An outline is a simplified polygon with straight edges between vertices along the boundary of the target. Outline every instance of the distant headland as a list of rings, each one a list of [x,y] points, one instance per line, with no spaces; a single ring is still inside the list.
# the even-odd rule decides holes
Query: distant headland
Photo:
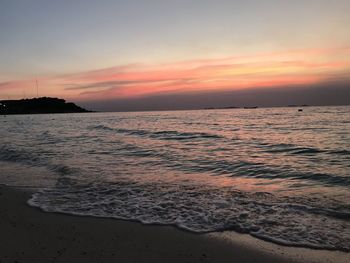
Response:
[[[91,112],[74,104],[70,102],[68,103],[63,99],[46,97],[37,98],[16,100],[0,100],[0,115],[15,114],[34,114],[57,113],[74,113]]]

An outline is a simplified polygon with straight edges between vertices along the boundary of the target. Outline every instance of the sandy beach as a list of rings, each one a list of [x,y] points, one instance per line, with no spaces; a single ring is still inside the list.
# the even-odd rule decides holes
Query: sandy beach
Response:
[[[143,225],[139,223],[110,219],[74,216],[43,212],[27,205],[27,201],[30,196],[30,192],[7,187],[0,186],[0,229],[1,233],[0,248],[0,262],[128,262],[347,262],[350,258],[349,253],[283,247],[259,240],[246,235],[230,233],[212,234],[195,234],[167,226],[157,226]]]

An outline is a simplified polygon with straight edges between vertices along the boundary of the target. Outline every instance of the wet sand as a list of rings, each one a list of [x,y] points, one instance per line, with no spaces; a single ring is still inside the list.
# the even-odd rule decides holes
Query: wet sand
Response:
[[[284,247],[259,240],[246,235],[237,234],[230,232],[210,234],[196,234],[179,230],[174,227],[166,226],[143,225],[139,223],[119,220],[98,218],[73,216],[53,213],[45,213],[38,209],[28,206],[26,202],[30,197],[30,192],[3,186],[0,186],[0,263],[15,262],[46,262],[75,262],[169,262],[309,262],[350,262],[350,253]]]

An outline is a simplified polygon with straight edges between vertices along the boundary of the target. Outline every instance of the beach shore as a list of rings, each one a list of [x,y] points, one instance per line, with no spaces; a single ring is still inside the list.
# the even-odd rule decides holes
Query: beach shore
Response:
[[[37,263],[44,262],[134,262],[309,262],[350,262],[350,253],[285,247],[258,240],[249,236],[229,232],[208,234],[196,234],[179,230],[174,227],[166,226],[143,225],[139,223],[112,219],[73,216],[54,213],[47,213],[26,204],[32,192],[0,185],[0,262],[33,262]]]

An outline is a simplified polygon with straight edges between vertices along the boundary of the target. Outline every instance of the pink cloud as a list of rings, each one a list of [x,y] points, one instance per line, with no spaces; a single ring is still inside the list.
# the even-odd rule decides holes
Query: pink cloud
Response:
[[[40,86],[45,88],[48,95],[55,94],[77,100],[122,98],[146,96],[165,93],[212,91],[219,90],[230,90],[254,88],[294,86],[300,86],[321,83],[331,78],[335,79],[339,76],[343,77],[350,69],[350,48],[337,48],[333,49],[309,49],[260,54],[248,56],[240,56],[215,59],[194,60],[155,65],[133,64],[66,75],[40,78]],[[0,95],[3,90],[17,89],[33,86],[33,80],[29,80],[8,82],[0,84]]]

